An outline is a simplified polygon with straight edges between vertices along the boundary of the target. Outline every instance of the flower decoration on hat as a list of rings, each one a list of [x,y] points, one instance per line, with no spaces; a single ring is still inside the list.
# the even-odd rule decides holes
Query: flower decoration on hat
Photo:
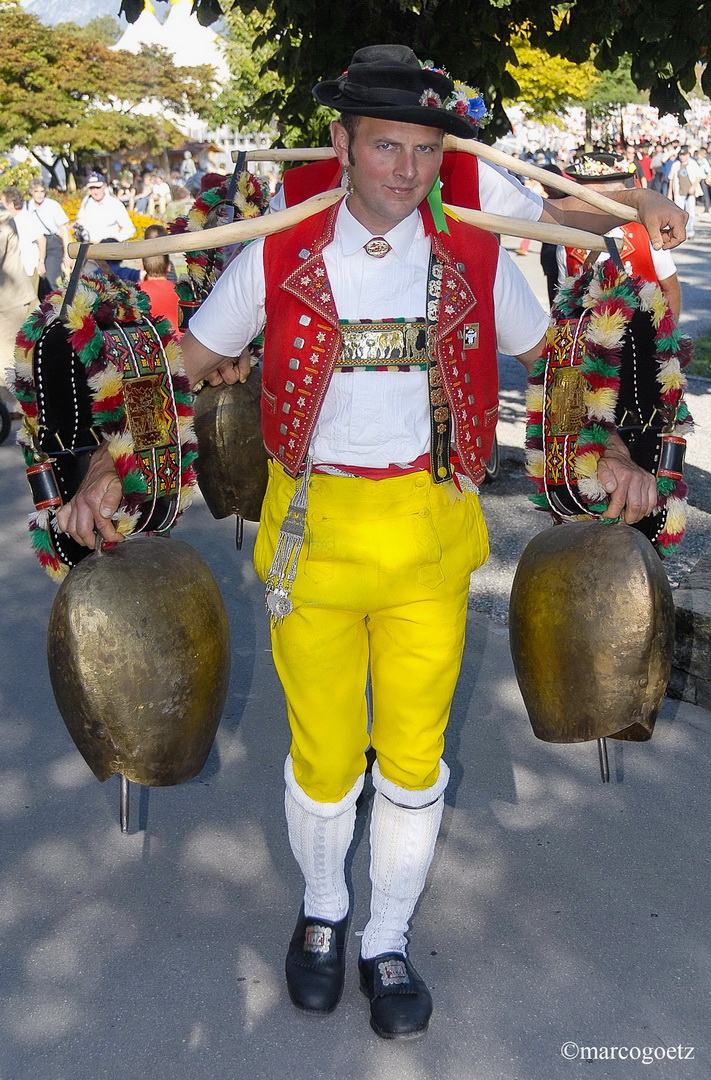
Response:
[[[424,91],[420,98],[419,104],[424,107],[438,108],[442,108],[443,104],[441,97],[433,90],[429,89]]]
[[[447,77],[454,85],[454,89],[444,102],[435,94],[430,91],[423,95],[421,105],[436,105],[456,114],[469,121],[475,127],[484,127],[490,118],[485,102],[479,90],[471,87],[464,82],[456,80],[443,68],[436,66],[430,59],[421,64],[424,70],[429,70]],[[428,95],[437,99],[436,101],[424,100]]]
[[[476,127],[483,127],[490,118],[485,102],[479,91],[460,81],[455,81],[453,92],[444,104],[445,108],[467,119]]]
[[[601,176],[616,172],[626,177],[636,171],[635,163],[621,159],[604,161],[590,156],[586,156],[576,160],[571,168],[580,175],[591,176]]]

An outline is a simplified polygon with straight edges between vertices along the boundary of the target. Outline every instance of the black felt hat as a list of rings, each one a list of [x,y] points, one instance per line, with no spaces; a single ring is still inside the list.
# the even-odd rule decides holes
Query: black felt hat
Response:
[[[312,92],[317,102],[340,112],[437,128],[461,138],[473,138],[476,129],[471,122],[443,105],[454,89],[452,81],[443,72],[430,68],[423,68],[410,48],[402,45],[374,45],[356,50],[347,70],[338,79],[317,83]]]
[[[629,165],[620,155],[604,152],[592,152],[583,156],[565,169],[565,175],[582,184],[591,183],[602,183],[610,181],[633,181],[635,170],[634,164]]]

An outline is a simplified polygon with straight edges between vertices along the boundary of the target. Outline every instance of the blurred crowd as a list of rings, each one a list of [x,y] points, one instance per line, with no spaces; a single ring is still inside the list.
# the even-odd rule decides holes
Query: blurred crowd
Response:
[[[676,139],[666,142],[653,142],[643,141],[638,144],[595,146],[594,152],[605,151],[618,154],[626,160],[638,186],[655,190],[667,196],[688,212],[687,239],[694,239],[697,214],[708,216],[711,212],[711,135],[707,144],[693,146]],[[571,154],[561,157],[551,150],[538,149],[515,154],[519,159],[544,166],[556,165],[563,171],[574,161],[580,159],[587,151],[580,146]]]

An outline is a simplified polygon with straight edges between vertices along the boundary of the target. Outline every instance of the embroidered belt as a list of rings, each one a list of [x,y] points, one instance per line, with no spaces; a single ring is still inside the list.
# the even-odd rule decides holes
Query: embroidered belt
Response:
[[[424,319],[408,320],[365,321],[361,322],[341,321],[340,327],[344,342],[342,353],[336,365],[336,370],[344,371],[363,370],[422,370],[428,367],[426,323]]]

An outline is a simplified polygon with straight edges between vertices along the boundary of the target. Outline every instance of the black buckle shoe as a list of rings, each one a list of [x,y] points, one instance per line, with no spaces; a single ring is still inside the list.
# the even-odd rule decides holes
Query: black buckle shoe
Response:
[[[432,1000],[428,989],[407,958],[399,953],[387,953],[368,959],[359,958],[360,988],[370,999],[371,1027],[381,1037],[387,1039],[417,1038],[426,1032],[432,1010]]]
[[[348,917],[336,922],[305,916],[302,905],[286,958],[285,968],[287,987],[291,1001],[297,1008],[310,1013],[325,1014],[331,1012],[339,1002],[343,991],[345,972],[345,946]]]

